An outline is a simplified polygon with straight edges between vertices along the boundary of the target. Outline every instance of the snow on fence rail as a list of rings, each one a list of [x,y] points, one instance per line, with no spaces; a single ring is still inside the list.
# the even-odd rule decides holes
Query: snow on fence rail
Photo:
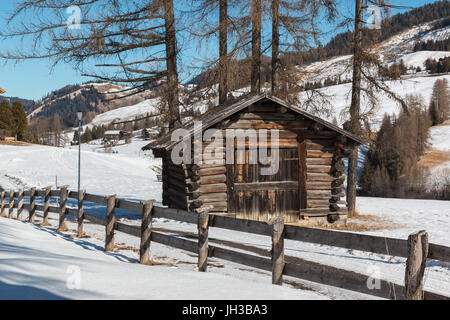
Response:
[[[18,219],[22,220],[24,209],[28,210],[28,222],[35,222],[35,211],[43,212],[43,225],[48,225],[48,212],[59,214],[59,225],[57,231],[66,231],[66,215],[77,216],[78,226],[78,236],[83,236],[83,224],[85,219],[97,224],[105,225],[105,251],[112,251],[114,247],[114,230],[141,238],[140,247],[140,264],[150,264],[150,245],[151,241],[198,254],[198,271],[206,271],[208,257],[214,257],[272,272],[272,283],[282,285],[284,275],[389,299],[450,299],[449,297],[423,290],[423,276],[427,259],[431,259],[450,262],[450,248],[428,242],[428,235],[424,230],[409,236],[408,240],[389,238],[360,234],[303,227],[284,224],[284,219],[278,217],[269,223],[208,214],[210,207],[203,207],[194,212],[154,206],[154,200],[137,202],[119,199],[114,195],[104,197],[87,193],[68,190],[66,185],[57,190],[49,188],[1,192],[1,201],[0,216],[13,218],[15,208]],[[296,258],[296,263],[286,262],[284,258],[284,239],[306,242],[407,258],[404,287],[379,278],[380,287],[374,288],[368,286],[368,276],[350,271],[323,265]],[[208,229],[211,227],[219,228],[271,237],[272,243],[271,259],[259,256],[208,245]],[[152,230],[152,218],[164,218],[198,225],[198,240],[194,241],[172,236]],[[141,214],[141,227],[129,225],[115,220],[115,208],[122,209]],[[84,201],[92,202],[106,206],[105,218],[84,212]],[[67,208],[66,203],[68,198],[77,199],[79,208]],[[59,197],[59,207],[50,206],[50,197]],[[45,205],[36,205],[36,197],[42,197]],[[24,197],[29,197],[29,204],[24,203]]]

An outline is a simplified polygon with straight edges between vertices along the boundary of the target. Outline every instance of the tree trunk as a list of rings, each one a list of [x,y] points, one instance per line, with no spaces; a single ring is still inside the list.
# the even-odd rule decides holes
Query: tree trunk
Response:
[[[360,132],[360,102],[362,59],[362,41],[363,11],[362,0],[356,0],[355,11],[355,21],[354,44],[353,70],[352,93],[352,99],[350,109],[350,125],[349,129],[352,133],[359,134]],[[357,164],[358,150],[356,144],[349,158],[348,167],[347,197],[348,211],[350,216],[354,214],[356,203],[357,170]]]
[[[262,12],[261,5],[261,0],[253,0],[252,3],[251,19],[252,21],[252,59],[251,82],[251,93],[259,93],[261,89],[261,26],[261,16]]]
[[[279,71],[280,67],[279,50],[279,0],[272,0],[271,8],[272,14],[272,72],[271,76],[272,80],[272,85],[271,90],[273,95],[277,95],[279,84]]]
[[[169,116],[169,129],[172,129],[181,126],[181,122],[178,104],[178,83],[176,44],[176,35],[173,0],[164,0],[164,7],[165,29],[166,35],[165,39],[166,51],[167,79],[167,104]]]
[[[219,37],[219,94],[219,104],[225,103],[227,99],[228,89],[228,56],[227,39],[228,19],[228,15],[227,11],[228,7],[228,0],[220,0]]]

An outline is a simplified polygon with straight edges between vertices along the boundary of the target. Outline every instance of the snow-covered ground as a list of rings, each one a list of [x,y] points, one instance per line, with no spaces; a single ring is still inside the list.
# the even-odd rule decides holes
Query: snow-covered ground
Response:
[[[156,196],[155,200],[160,201],[161,197],[161,186],[157,182],[156,173],[152,170],[153,166],[160,164],[160,160],[148,156],[140,149],[149,141],[135,141],[131,144],[112,148],[119,153],[105,153],[101,145],[89,145],[83,144],[81,155],[81,187],[91,193],[104,195],[115,194],[120,197],[128,198],[151,199],[151,197]],[[13,187],[35,187],[56,186],[56,179],[59,186],[68,185],[70,189],[77,189],[78,173],[78,147],[74,146],[70,148],[61,148],[33,145],[21,147],[0,145],[0,186],[6,189]]]
[[[144,266],[119,253],[104,253],[101,242],[82,239],[72,239],[60,234],[55,234],[51,229],[4,218],[0,218],[0,295],[0,299],[144,299],[229,299],[233,300],[250,299],[326,299],[326,297],[315,292],[271,285],[270,281],[262,281],[255,275],[256,280],[251,278],[238,278],[215,272],[201,273],[191,270],[164,265]],[[153,245],[152,249],[158,246]]]
[[[76,229],[76,223],[68,222],[70,231],[63,234],[54,234],[53,227],[42,228],[0,218],[0,259],[10,259],[11,263],[0,266],[0,288],[11,288],[11,292],[33,292],[52,298],[62,297],[83,298],[87,297],[104,298],[155,298],[154,292],[158,292],[158,298],[192,298],[188,289],[203,275],[196,272],[196,256],[176,249],[152,243],[152,258],[163,265],[148,267],[137,265],[139,239],[119,232],[116,235],[116,253],[103,253],[104,227],[87,223],[85,228],[90,238],[75,240],[67,237]],[[83,145],[82,187],[91,193],[104,194],[116,193],[119,197],[138,199],[161,199],[161,186],[150,166],[159,162],[139,150],[146,142],[135,139],[131,144],[114,148],[119,152],[112,154],[99,153],[99,145]],[[357,198],[357,209],[361,215],[373,215],[377,221],[359,219],[354,222],[382,225],[374,230],[363,233],[406,239],[409,234],[424,229],[430,234],[430,242],[450,246],[450,207],[448,201],[412,200],[373,198]],[[206,275],[205,292],[210,293],[220,281],[222,287],[214,293],[204,295],[209,298],[272,298],[307,299],[326,298],[337,299],[374,298],[369,296],[299,280],[294,281],[312,290],[307,292],[293,288],[291,283],[282,291],[270,285],[270,273],[256,270],[218,259],[210,259],[212,264]],[[0,185],[6,189],[22,187],[53,185],[54,175],[58,173],[58,184],[76,185],[77,150],[37,146],[14,147],[0,145]],[[405,259],[286,240],[285,247],[288,255],[369,275],[373,267],[377,267],[382,278],[399,284],[403,283]],[[270,238],[211,227],[210,239],[211,245],[228,246],[228,240],[242,245],[270,251]],[[450,296],[450,265],[429,260],[425,278],[425,289]],[[154,227],[163,229],[172,234],[197,233],[196,225],[155,218]],[[71,265],[78,265],[82,273],[82,289],[75,292],[66,288],[66,269]],[[122,212],[118,217],[131,225],[139,225],[139,221]],[[95,214],[104,215],[104,207],[86,205],[86,210]],[[54,227],[57,223],[57,215],[51,214],[51,222]],[[237,288],[246,287],[237,294],[232,287]],[[105,290],[105,286],[113,287],[108,294]],[[69,206],[76,206],[75,202],[69,202]],[[250,250],[244,248],[233,250]]]

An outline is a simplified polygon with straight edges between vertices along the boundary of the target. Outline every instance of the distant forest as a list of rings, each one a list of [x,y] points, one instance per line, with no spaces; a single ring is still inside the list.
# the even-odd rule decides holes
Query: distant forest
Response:
[[[69,85],[52,92],[43,100],[54,100],[49,104],[39,113],[39,117],[52,118],[56,112],[57,113],[62,123],[63,128],[68,127],[72,127],[77,122],[76,117],[76,111],[82,111],[85,115],[91,112],[98,111],[97,107],[100,103],[104,103],[106,99],[105,95],[101,94],[94,86]],[[82,87],[83,89],[80,94],[70,97],[69,94],[81,89]]]

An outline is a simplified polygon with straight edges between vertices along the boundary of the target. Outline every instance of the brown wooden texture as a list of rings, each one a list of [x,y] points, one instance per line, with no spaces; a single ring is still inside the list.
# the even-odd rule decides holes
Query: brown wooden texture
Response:
[[[78,194],[77,192],[78,199],[77,222],[77,237],[81,238],[82,237],[84,236],[84,217],[85,219],[84,212],[84,200],[86,192],[83,190],[79,190]]]
[[[282,277],[285,263],[284,260],[284,217],[278,217],[273,221],[272,230],[272,252],[271,250],[272,256],[272,283],[278,285],[282,285],[283,279]]]
[[[28,220],[29,222],[34,223],[35,221],[36,203],[36,188],[32,187],[30,191],[30,204]]]
[[[105,251],[113,251],[114,249],[114,230],[116,221],[115,220],[115,205],[116,195],[111,195],[107,197],[106,198],[107,206],[106,210],[106,214],[105,237]]]
[[[24,190],[23,188],[19,190],[18,195],[17,215],[17,220],[22,220],[23,218],[24,200]]]
[[[60,190],[60,204],[59,221],[59,225],[57,231],[61,232],[69,230],[66,224],[66,217],[67,211],[66,202],[67,204],[68,191],[67,186],[63,186]]]
[[[307,150],[305,141],[304,136],[299,136],[298,141],[299,168],[299,172],[298,176],[299,182],[299,207],[300,211],[303,209],[307,208],[307,193],[306,189],[307,173],[308,172],[307,167]]]
[[[152,216],[153,206],[154,200],[142,202],[143,208],[142,215],[141,230],[140,253],[140,264],[151,264],[150,253],[151,229],[152,231]]]
[[[198,268],[200,272],[206,272],[207,268],[208,256],[208,242],[209,216],[209,212],[212,208],[212,206],[205,206],[200,208],[195,211],[198,215],[198,224],[197,222],[198,230]]]
[[[5,193],[3,190],[0,194],[1,194],[0,205],[0,216],[2,217],[6,217],[5,206],[6,201],[5,200]]]
[[[428,234],[424,231],[419,231],[419,232],[412,234],[408,237],[408,255],[406,264],[405,279],[405,284],[403,294],[404,300],[423,300],[423,278],[426,265],[426,261],[428,256]]]
[[[9,207],[8,218],[12,219],[13,218],[14,210],[15,196],[15,192],[14,190],[10,190],[9,199]]]
[[[47,187],[43,190],[44,192],[44,207],[42,211],[43,211],[43,221],[41,224],[41,226],[48,226],[50,225],[49,222],[48,214],[50,209],[50,199],[51,187]]]

